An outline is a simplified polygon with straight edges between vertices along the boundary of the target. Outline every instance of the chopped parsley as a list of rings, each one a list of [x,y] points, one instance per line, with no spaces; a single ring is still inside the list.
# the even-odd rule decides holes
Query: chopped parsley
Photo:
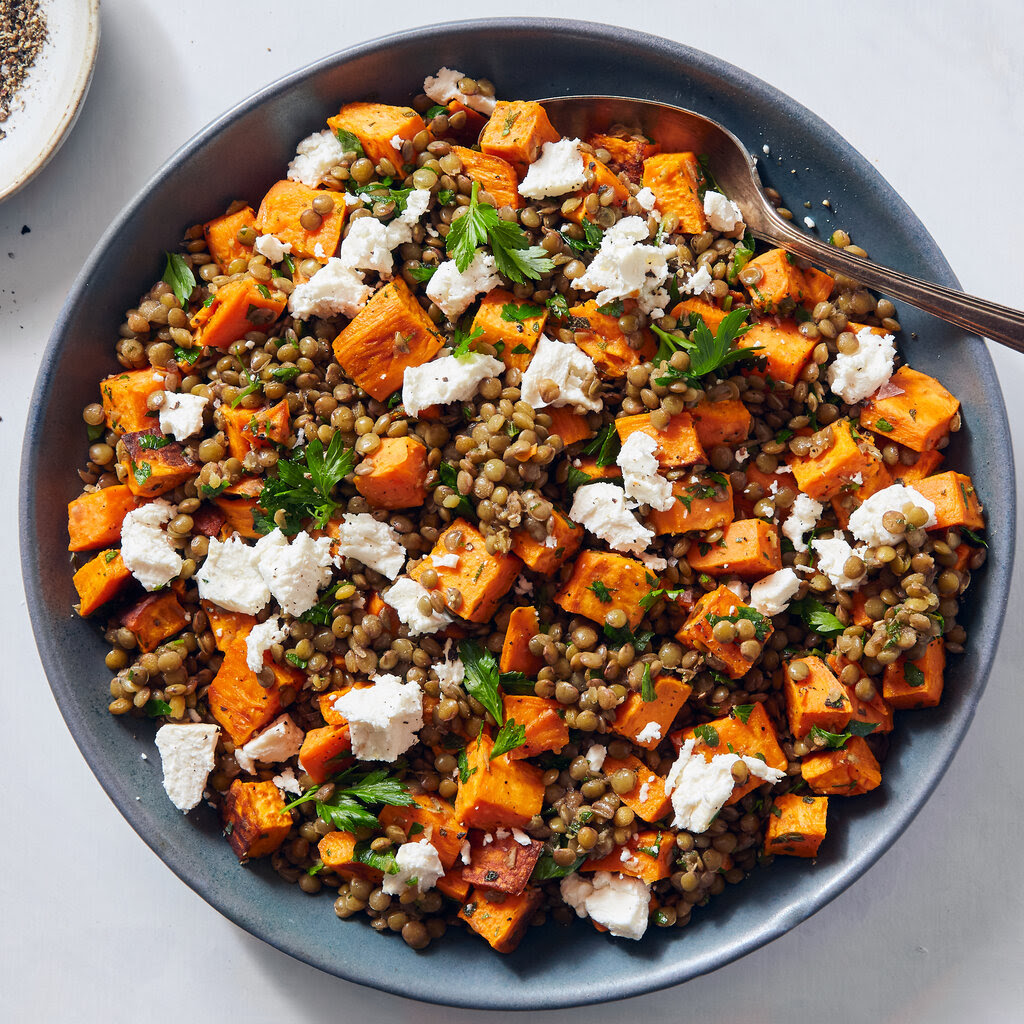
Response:
[[[602,603],[610,603],[612,599],[611,595],[617,588],[609,588],[601,581],[595,580],[587,589],[593,592]]]
[[[526,744],[526,725],[518,725],[514,719],[509,719],[502,725],[497,734],[489,759],[492,760],[517,748]]]
[[[747,620],[753,623],[755,630],[755,636],[758,641],[763,643],[769,634],[770,628],[770,620],[754,608],[740,605],[735,616],[721,616],[710,614],[705,616],[707,622],[713,627],[720,622],[727,622],[736,624],[742,620]]]
[[[498,664],[493,654],[475,641],[464,640],[459,643],[459,656],[465,668],[465,675],[463,683],[465,690],[487,710],[500,726],[504,721],[502,709]]]
[[[501,313],[501,320],[508,322],[522,322],[529,319],[541,316],[544,312],[545,308],[527,303],[518,305],[511,303],[507,303],[502,306]]]
[[[167,259],[162,280],[171,287],[174,294],[183,309],[187,309],[190,295],[196,286],[196,280],[190,267],[182,255],[175,253],[165,253]]]

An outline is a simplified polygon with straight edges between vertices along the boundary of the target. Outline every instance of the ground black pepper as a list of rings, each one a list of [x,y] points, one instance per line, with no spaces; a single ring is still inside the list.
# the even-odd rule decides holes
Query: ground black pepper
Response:
[[[48,35],[46,18],[37,0],[0,0],[0,125],[8,119],[13,101],[44,45]],[[0,140],[6,136],[6,132],[0,127]]]

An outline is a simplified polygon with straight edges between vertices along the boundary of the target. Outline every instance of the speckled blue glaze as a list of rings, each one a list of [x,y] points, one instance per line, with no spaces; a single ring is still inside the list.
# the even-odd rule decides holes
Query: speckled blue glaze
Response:
[[[311,902],[261,864],[239,868],[210,809],[201,806],[184,821],[163,794],[150,724],[108,715],[104,646],[94,627],[71,614],[73,592],[66,548],[65,503],[73,497],[84,445],[80,409],[96,397],[96,380],[115,370],[110,339],[125,310],[162,271],[160,253],[175,246],[185,225],[217,215],[238,195],[257,200],[290,159],[297,140],[319,128],[342,102],[375,97],[403,104],[442,63],[493,79],[510,98],[588,93],[634,95],[699,110],[730,128],[756,154],[767,141],[772,157],[761,161],[762,175],[797,211],[810,198],[822,237],[832,230],[833,214],[817,203],[830,196],[835,219],[880,261],[921,277],[956,286],[950,267],[921,223],[868,162],[818,117],[767,84],[707,54],[648,35],[578,21],[506,19],[463,22],[403,32],[341,52],[270,86],[217,119],[174,155],[107,231],[83,269],[55,326],[34,391],[20,470],[22,567],[36,639],[55,698],[79,747],[105,790],[137,832],[182,880],[238,925],[300,960],[343,978],[406,996],[466,1007],[521,1009],[575,1005],[633,996],[688,980],[748,953],[796,926],[852,883],[894,842],[928,797],[952,758],[981,696],[996,646],[1012,565],[1015,516],[1012,453],[1005,412],[992,363],[981,341],[907,307],[899,310],[905,349],[914,366],[941,379],[963,403],[965,427],[950,449],[951,462],[972,474],[989,513],[990,561],[975,582],[965,620],[971,639],[967,655],[951,658],[943,706],[900,718],[880,789],[855,801],[835,802],[828,841],[816,863],[784,858],[718,897],[682,931],[651,929],[642,943],[611,939],[578,921],[569,933],[555,926],[531,930],[515,954],[499,957],[475,935],[455,931],[421,955],[361,922],[338,923],[327,896]]]

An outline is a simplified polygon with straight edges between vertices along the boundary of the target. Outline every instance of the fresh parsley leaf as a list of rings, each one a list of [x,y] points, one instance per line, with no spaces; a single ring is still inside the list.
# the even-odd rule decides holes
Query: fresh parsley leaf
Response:
[[[392,178],[386,178],[379,181],[358,185],[350,184],[348,191],[352,194],[362,198],[364,202],[372,204],[394,202],[395,206],[394,213],[399,214],[405,211],[412,189],[391,189]]]
[[[203,350],[201,346],[195,348],[187,349],[178,346],[174,348],[173,358],[177,363],[182,364],[192,365],[200,358]]]
[[[732,265],[727,274],[727,278],[730,283],[734,283],[737,279],[740,272],[754,256],[755,248],[755,241],[748,232],[741,241],[735,245],[732,255]]]
[[[558,319],[566,319],[569,315],[569,306],[566,297],[559,293],[557,293],[548,297],[545,303],[550,313]]]
[[[734,342],[752,327],[745,322],[750,311],[746,308],[738,308],[727,314],[713,335],[700,314],[691,314],[692,331],[685,345],[653,325],[655,331],[664,342],[668,337],[673,344],[681,344],[690,353],[690,368],[684,372],[669,368],[666,375],[656,379],[655,383],[662,386],[669,384],[678,379],[695,380],[713,372],[722,370],[739,361],[753,358],[762,351],[761,347],[739,348],[734,347]]]
[[[354,860],[391,875],[398,874],[400,870],[393,849],[378,851],[373,850],[371,846],[371,840],[362,840],[356,844],[353,853]]]
[[[426,112],[423,116],[424,120],[428,121],[442,114],[447,115],[448,113],[448,108],[442,104],[433,104]]]
[[[519,343],[511,350],[512,354],[529,354],[530,350],[525,344]]]
[[[146,450],[159,450],[171,444],[171,439],[163,436],[150,434],[145,434],[139,440],[139,448]]]
[[[753,708],[754,704],[745,704],[743,705],[736,705],[731,708],[730,715],[746,725]]]
[[[150,718],[154,718],[169,715],[172,709],[168,702],[155,698],[151,698],[144,706],[145,713]]]
[[[846,628],[839,619],[820,602],[810,595],[800,600],[792,602],[789,607],[790,612],[800,616],[808,627],[824,637],[830,637],[842,633]]]
[[[482,328],[475,328],[470,333],[466,333],[456,326],[452,340],[453,348],[452,354],[456,358],[464,358],[472,354],[471,345],[472,342],[483,336],[483,332]]]
[[[452,205],[454,201],[456,193],[452,190],[446,189],[441,189],[436,194],[438,204],[442,206]]]
[[[659,339],[659,346],[653,360],[654,364],[668,362],[676,351],[688,350],[694,347],[688,339],[680,333],[671,333],[667,332],[655,324],[650,324],[651,328]]]
[[[648,703],[656,700],[656,691],[651,676],[650,664],[645,662],[642,674],[641,687],[641,697],[643,702]]]
[[[646,649],[654,635],[654,631],[641,631],[635,634],[628,626],[615,627],[605,623],[603,629],[609,647],[616,649],[623,647],[627,643],[632,644],[639,655]]]
[[[655,605],[658,600],[663,598],[670,599],[675,599],[682,595],[687,588],[680,588],[672,590],[667,590],[663,588],[655,588],[652,583],[652,588],[644,595],[640,598],[639,605],[646,611]]]
[[[339,587],[343,585],[343,581],[339,581],[328,588],[321,597],[318,602],[298,617],[299,621],[327,627],[333,621],[332,612],[334,606],[337,602],[336,593]]]
[[[569,236],[565,232],[561,232],[562,239],[571,249],[578,253],[598,250],[601,245],[603,234],[601,228],[584,217],[582,223],[584,234],[584,239],[575,239]]]
[[[268,287],[264,284],[258,282],[257,288],[260,293],[264,298],[269,299],[270,297],[270,291]]]
[[[525,745],[526,735],[526,725],[518,725],[514,719],[508,719],[501,727],[496,736],[489,760],[492,760],[521,746]]]
[[[294,650],[289,650],[285,652],[285,659],[294,666],[300,669],[305,669],[308,663],[306,659],[301,658]]]
[[[467,782],[472,775],[476,773],[478,769],[469,767],[468,760],[465,747],[464,746],[458,750],[457,761],[459,776],[460,780],[463,784]]]
[[[106,427],[105,423],[101,423],[97,424],[87,424],[86,427],[88,440],[93,443],[103,437],[106,432]]]
[[[809,736],[811,740],[831,749],[841,749],[851,737],[852,733],[848,732],[840,734],[833,733],[822,729],[818,726],[812,726]]]
[[[723,621],[735,624],[744,619],[751,621],[754,625],[756,639],[763,644],[768,635],[770,627],[770,620],[755,609],[750,607],[739,605],[736,615],[728,616],[721,616],[709,614],[704,617],[712,627]]]
[[[851,719],[846,728],[851,735],[862,737],[869,735],[877,729],[879,723],[873,722],[866,722],[855,719]]]
[[[354,152],[357,157],[364,157],[365,153],[362,145],[357,136],[351,132],[344,129],[338,128],[335,133],[341,145],[344,152]]]
[[[923,672],[919,667],[911,663],[907,663],[904,667],[904,678],[908,686],[916,688],[924,685],[925,679]]]
[[[693,731],[695,738],[701,740],[708,746],[713,747],[717,747],[720,741],[719,735],[714,726],[708,723],[695,726]]]
[[[893,426],[887,419],[879,417],[874,424],[874,428],[882,432],[890,432],[894,430]]]
[[[190,295],[196,286],[196,280],[190,267],[182,255],[175,253],[166,253],[166,264],[162,280],[171,287],[182,308],[187,310]]]
[[[499,725],[503,723],[502,703],[499,688],[499,678],[498,663],[492,653],[474,641],[464,640],[459,643],[459,655],[465,668],[464,687],[494,718]]]
[[[457,469],[449,463],[440,463],[438,467],[439,483],[449,487],[459,498],[459,503],[454,510],[462,517],[475,518],[476,513],[473,505],[467,496],[459,494],[457,485],[458,473]]]
[[[230,486],[229,480],[225,479],[220,482],[216,487],[205,484],[199,484],[200,496],[207,498],[211,498],[219,495]]]
[[[500,672],[499,681],[502,690],[508,695],[533,696],[535,692],[535,681],[527,677],[525,673],[518,671]]]
[[[587,588],[595,594],[600,602],[609,604],[612,600],[611,594],[617,588],[608,588],[602,581],[596,580]]]
[[[978,533],[963,526],[957,528],[973,542],[987,548],[988,544]]]
[[[138,485],[143,485],[147,479],[152,475],[152,468],[150,464],[144,461],[136,464],[133,459],[132,464],[133,475]]]
[[[575,871],[581,866],[586,857],[581,856],[575,862],[563,867],[557,864],[550,853],[544,852],[538,860],[531,875],[530,882],[539,882],[563,878]]]
[[[295,265],[293,257],[288,253],[284,253],[281,261],[290,275],[294,276],[295,270]]]
[[[438,268],[436,265],[423,265],[418,267],[410,268],[408,272],[411,277],[418,282],[426,282],[430,280]]]
[[[592,482],[591,476],[577,467],[570,465],[568,471],[566,482],[567,491],[570,493],[574,492],[579,486]]]
[[[297,366],[282,366],[273,370],[271,375],[278,381],[289,382],[299,375],[301,371]]]
[[[318,862],[307,869],[306,874],[310,876],[314,876],[320,873],[324,870],[325,866],[322,862]]]
[[[341,831],[352,831],[357,828],[374,828],[379,825],[378,818],[366,807],[377,805],[409,806],[415,803],[405,786],[397,777],[389,776],[386,770],[378,769],[367,772],[353,766],[330,779],[336,788],[327,800],[318,799],[321,785],[315,785],[285,807],[285,811],[311,801],[316,801],[316,812],[319,817]]]
[[[600,467],[606,467],[614,465],[621,450],[621,441],[614,423],[609,423],[599,431],[597,435],[585,445],[583,450],[586,454],[596,456],[596,464]]]
[[[528,319],[540,316],[544,311],[543,307],[525,303],[518,305],[511,303],[507,303],[502,306],[501,313],[501,320],[508,322],[522,322]]]
[[[622,299],[616,299],[609,303],[597,307],[597,312],[606,315],[615,317],[619,317],[623,315],[624,305]]]

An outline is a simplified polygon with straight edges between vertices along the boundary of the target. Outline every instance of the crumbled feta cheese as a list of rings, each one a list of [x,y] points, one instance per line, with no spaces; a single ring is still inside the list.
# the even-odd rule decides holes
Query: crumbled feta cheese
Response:
[[[400,151],[405,141],[402,137],[396,134],[389,140],[392,146],[396,149]]]
[[[460,272],[454,260],[450,260],[441,264],[430,278],[426,288],[426,294],[442,311],[452,323],[465,311],[478,295],[487,293],[501,284],[493,255],[479,250],[464,272]]]
[[[597,293],[597,304],[606,304],[618,299],[635,298],[641,311],[649,314],[654,309],[664,309],[670,301],[669,293],[664,287],[669,275],[668,259],[677,255],[676,246],[648,244],[648,228],[644,220],[635,216],[622,219],[604,233],[599,250],[588,267],[586,273],[572,282],[574,287]]]
[[[443,685],[461,685],[465,677],[465,665],[458,657],[450,661],[446,659],[431,666],[437,675],[439,683]]]
[[[749,450],[744,446],[737,448],[734,454],[734,457],[737,463],[741,465],[749,458]]]
[[[705,293],[711,286],[714,280],[706,264],[700,266],[698,269],[690,274],[684,283],[681,290],[685,293],[695,295],[700,295]]]
[[[659,464],[655,454],[659,444],[654,438],[642,431],[634,431],[624,442],[616,459],[617,464],[621,469],[626,496],[641,504],[647,504],[653,509],[664,511],[672,507],[675,501],[671,482],[659,473]]]
[[[440,568],[457,568],[460,560],[460,555],[454,551],[443,555],[433,554],[429,556],[433,565]]]
[[[391,278],[394,266],[392,250],[411,240],[411,226],[400,219],[385,224],[373,217],[361,217],[352,222],[339,250],[337,260],[354,271],[374,271],[384,278]]]
[[[406,367],[403,378],[402,403],[408,415],[418,416],[421,410],[435,404],[446,404],[473,399],[482,380],[500,375],[506,369],[502,361],[488,355],[470,353],[464,356],[446,356],[415,366]]]
[[[662,737],[661,727],[660,724],[654,721],[649,721],[636,736],[636,743],[641,744],[648,743],[654,741],[660,741]]]
[[[395,862],[399,869],[397,873],[391,874],[385,873],[381,884],[384,892],[390,895],[399,895],[408,890],[414,889],[421,893],[433,888],[440,877],[444,876],[444,869],[436,849],[428,840],[424,839],[415,842],[406,842],[399,847],[395,855]]]
[[[468,839],[462,842],[460,850],[460,860],[465,865],[469,865],[471,862],[472,847]]]
[[[419,607],[420,598],[429,598],[429,594],[423,586],[411,578],[401,577],[387,590],[381,595],[384,602],[394,609],[401,622],[407,625],[410,636],[436,632],[450,623],[452,619],[448,612],[432,610],[429,614],[424,614]]]
[[[880,335],[872,333],[871,328],[865,327],[857,332],[858,350],[852,354],[838,353],[828,370],[829,385],[834,394],[850,404],[860,402],[875,392],[887,382],[892,375],[895,354],[894,337],[889,334]]]
[[[591,411],[599,411],[602,407],[602,400],[589,394],[591,382],[597,379],[597,371],[593,360],[574,344],[555,341],[542,334],[533,351],[533,355],[520,384],[522,399],[537,410],[549,406],[579,406]],[[541,396],[540,383],[545,380],[552,381],[558,388],[558,396],[547,403]]]
[[[743,603],[747,603],[749,598],[750,591],[748,585],[742,580],[738,578],[730,578],[722,581],[722,585],[728,589]],[[734,615],[734,612],[729,613]]]
[[[771,617],[783,613],[799,589],[800,579],[792,568],[785,568],[763,578],[750,587],[750,605],[764,616]]]
[[[656,198],[655,194],[650,187],[645,186],[638,191],[634,198],[645,212],[653,210],[656,202]]]
[[[288,714],[282,714],[272,724],[235,751],[236,760],[241,768],[250,774],[255,773],[255,762],[274,763],[288,760],[299,752],[305,735]]]
[[[431,191],[424,189],[412,189],[406,201],[406,208],[399,216],[398,220],[411,226],[417,223],[428,209],[431,198]]]
[[[275,786],[284,793],[289,793],[297,796],[302,794],[302,788],[295,775],[294,770],[290,767],[286,767],[280,774],[273,777],[272,780]]]
[[[570,518],[607,543],[615,550],[637,554],[643,551],[654,537],[654,532],[641,525],[627,508],[623,490],[614,484],[605,482],[598,482],[579,487],[575,493]]]
[[[361,196],[353,193],[345,192],[343,195],[346,206],[357,206],[364,202]]]
[[[256,252],[266,257],[270,263],[280,263],[286,254],[291,253],[292,249],[291,243],[283,242],[272,234],[264,234],[257,237],[254,246]]]
[[[863,576],[853,580],[845,574],[844,568],[847,561],[854,554],[862,556],[865,548],[853,549],[841,534],[829,538],[814,538],[810,544],[817,558],[816,569],[828,577],[837,590],[857,590],[863,581]]]
[[[352,558],[394,580],[401,572],[406,560],[406,550],[399,541],[399,536],[393,528],[377,520],[370,513],[345,513],[339,525],[335,545],[338,554]]]
[[[163,402],[159,409],[159,424],[161,432],[171,435],[178,441],[183,441],[202,430],[204,425],[203,411],[210,400],[206,397],[183,393],[165,392]]]
[[[650,781],[646,781],[641,784],[638,794],[639,802],[642,804],[646,802],[650,793]]]
[[[328,255],[324,249],[321,242],[319,241],[315,244],[314,251],[314,256],[318,259],[327,259]]]
[[[717,191],[709,190],[705,192],[704,203],[704,210],[709,226],[712,230],[736,237],[742,235],[745,227],[739,207],[733,202]]]
[[[604,745],[598,744],[592,744],[585,755],[591,771],[596,772],[600,771],[603,765],[607,755],[607,749]]]
[[[183,560],[162,526],[173,517],[174,508],[164,499],[157,499],[127,513],[123,521],[121,531],[121,555],[125,566],[148,592],[165,585],[181,571]]]
[[[863,485],[863,476],[861,472],[857,472],[852,475],[849,478],[850,483],[854,484],[858,487]]]
[[[259,571],[259,553],[256,547],[247,545],[241,537],[234,535],[226,541],[210,538],[207,555],[197,574],[199,595],[226,610],[248,614],[257,614],[270,600],[270,590]]]
[[[650,888],[639,878],[599,870],[587,878],[575,872],[563,879],[560,885],[561,898],[575,910],[578,917],[588,917],[607,928],[611,935],[637,940],[641,938],[647,929],[650,899]]]
[[[782,526],[782,532],[792,543],[795,551],[802,552],[809,550],[804,540],[804,535],[815,527],[823,511],[823,505],[803,493],[799,493],[792,504],[789,515]]]
[[[163,786],[172,802],[179,810],[186,812],[198,805],[202,798],[208,777],[215,766],[215,753],[220,729],[216,726],[201,724],[165,724],[156,733],[155,742],[161,758],[163,773]]]
[[[275,644],[282,644],[288,635],[277,616],[272,616],[265,621],[254,626],[246,636],[247,664],[254,673],[258,673],[264,668],[264,654]]]
[[[912,487],[895,484],[881,490],[870,496],[851,514],[848,527],[855,538],[872,547],[897,544],[904,538],[906,530],[894,533],[886,529],[882,521],[884,514],[889,511],[901,512],[909,506],[917,506],[925,509],[929,517],[925,527],[935,525],[936,520],[934,503]]]
[[[532,842],[531,838],[524,832],[521,829],[513,827],[511,830],[512,838],[518,845],[525,846],[530,846]]]
[[[341,163],[344,156],[344,150],[341,143],[331,131],[325,130],[318,133],[314,133],[304,139],[298,144],[295,158],[288,164],[287,177],[313,188],[318,187],[330,172],[331,168]]]
[[[518,188],[519,193],[528,198],[539,200],[551,196],[559,196],[580,189],[586,182],[584,160],[579,148],[579,138],[544,143],[540,155],[528,168],[527,173]]]
[[[296,286],[289,298],[289,310],[295,319],[306,320],[312,318],[329,318],[339,314],[352,318],[362,308],[373,291],[363,283],[363,275],[349,267],[338,257],[331,257],[324,266],[307,281]]]
[[[299,616],[316,604],[318,591],[331,580],[331,541],[329,537],[314,539],[304,531],[297,534],[289,544],[279,529],[258,541],[255,549],[258,553],[260,573],[282,610],[288,615]]]
[[[428,76],[423,82],[423,92],[437,104],[446,105],[456,99],[465,106],[489,116],[494,111],[495,101],[494,96],[485,96],[478,92],[470,94],[461,92],[458,83],[467,77],[460,71],[441,67],[435,76]]]
[[[805,216],[803,219],[805,226],[809,229],[814,229],[816,225],[815,221],[809,216]]]
[[[732,794],[735,784],[731,769],[737,762],[743,761],[751,775],[774,784],[786,776],[786,772],[771,768],[757,757],[732,754],[718,754],[708,760],[701,754],[693,754],[695,739],[688,739],[683,745],[665,781],[665,793],[670,796],[675,814],[673,825],[698,834],[704,832]]]
[[[353,755],[362,760],[394,762],[400,755],[417,741],[417,733],[423,725],[422,692],[417,684],[403,682],[397,675],[385,674],[372,677],[373,686],[353,689],[334,699],[334,707],[348,722],[351,733]]]
[[[641,552],[638,556],[645,566],[653,572],[661,572],[668,568],[669,564],[668,559],[645,552]]]

